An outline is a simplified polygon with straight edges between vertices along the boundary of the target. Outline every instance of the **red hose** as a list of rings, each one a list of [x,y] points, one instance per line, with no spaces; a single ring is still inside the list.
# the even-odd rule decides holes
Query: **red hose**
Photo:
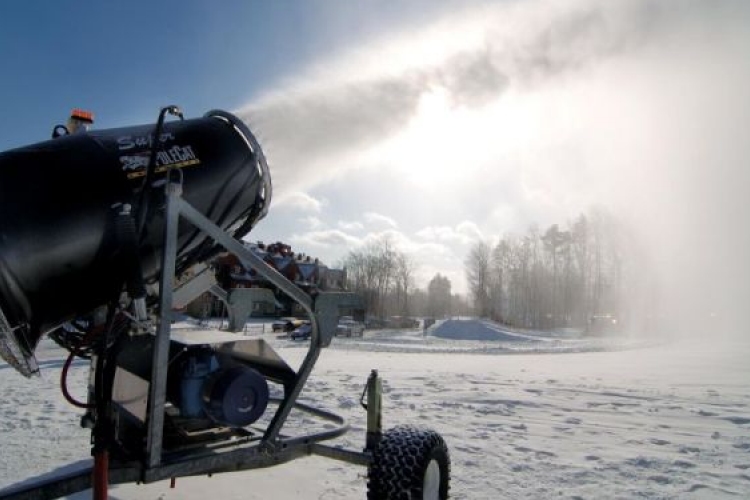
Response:
[[[108,451],[99,451],[94,456],[94,464],[92,482],[92,500],[108,500]]]
[[[70,404],[79,408],[88,409],[96,408],[94,403],[89,404],[81,402],[75,399],[70,393],[67,386],[67,380],[68,372],[74,358],[80,353],[80,349],[84,347],[91,342],[96,333],[100,333],[98,329],[91,329],[83,338],[79,346],[70,349],[69,355],[62,368],[60,381],[61,391],[64,397]]]

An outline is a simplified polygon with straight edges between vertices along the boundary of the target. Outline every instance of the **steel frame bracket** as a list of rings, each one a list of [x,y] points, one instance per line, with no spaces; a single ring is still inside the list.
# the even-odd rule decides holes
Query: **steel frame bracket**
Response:
[[[329,347],[336,332],[341,308],[348,307],[360,308],[362,304],[361,298],[356,294],[349,292],[320,292],[315,299],[315,314],[317,318],[320,330],[320,347]]]

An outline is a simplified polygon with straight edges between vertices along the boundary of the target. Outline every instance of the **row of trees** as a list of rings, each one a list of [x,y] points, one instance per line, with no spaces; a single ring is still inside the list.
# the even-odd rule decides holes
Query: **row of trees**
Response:
[[[414,261],[396,248],[390,240],[385,238],[361,249],[349,252],[342,265],[347,271],[347,289],[357,293],[363,298],[368,315],[384,318],[392,316],[424,316],[441,317],[453,314],[466,314],[470,311],[467,302],[461,297],[451,292],[451,283],[448,278],[438,273],[432,279],[425,290],[418,288],[415,284],[416,265]]]
[[[510,325],[529,328],[584,327],[594,318],[607,315],[622,321],[632,312],[630,299],[643,284],[644,274],[643,263],[634,240],[622,224],[603,211],[593,211],[587,215],[581,215],[562,230],[556,223],[543,232],[533,227],[524,236],[505,236],[495,245],[480,241],[472,247],[465,261],[466,277],[477,314],[497,320]]]
[[[612,317],[620,322],[632,320],[636,309],[644,310],[655,305],[652,283],[635,239],[625,226],[603,210],[594,210],[561,227],[555,224],[542,231],[532,226],[525,235],[507,235],[493,245],[482,240],[474,244],[465,259],[465,269],[471,304],[464,298],[452,292],[450,279],[438,272],[423,290],[415,285],[416,263],[386,238],[349,253],[342,264],[347,270],[348,289],[357,293],[363,298],[368,315],[384,318],[391,316],[427,316],[438,317],[474,314],[496,320],[512,326],[531,328],[587,327],[594,318]]]
[[[351,251],[347,256],[344,262],[344,266],[347,272],[347,288],[359,294],[365,302],[367,313],[381,317],[397,314],[406,314],[409,310],[409,295],[414,283],[414,263],[404,254],[396,249],[390,240],[386,238],[359,250]]]

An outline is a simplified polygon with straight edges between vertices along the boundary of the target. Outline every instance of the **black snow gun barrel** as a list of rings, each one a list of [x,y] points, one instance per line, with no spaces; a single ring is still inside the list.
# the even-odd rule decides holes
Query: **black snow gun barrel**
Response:
[[[167,175],[181,179],[183,198],[219,226],[240,239],[266,214],[271,196],[271,181],[263,152],[249,129],[236,117],[223,111],[211,111],[201,118],[164,122],[161,127],[150,125],[78,133],[0,153],[0,354],[7,362],[26,375],[37,371],[33,353],[40,338],[46,333],[119,297],[131,266],[116,219],[131,206],[135,217],[143,205],[151,206],[136,244],[131,246],[137,254],[144,283],[154,282],[159,276],[164,223],[163,190],[158,188]],[[180,223],[178,236],[177,275],[219,251],[210,240],[192,226]],[[151,170],[152,188],[145,189],[146,171]]]

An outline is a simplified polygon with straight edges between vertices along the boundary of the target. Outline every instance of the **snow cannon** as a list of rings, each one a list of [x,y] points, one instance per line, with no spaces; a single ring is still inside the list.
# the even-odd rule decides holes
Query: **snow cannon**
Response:
[[[197,119],[185,119],[177,106],[163,107],[155,124],[91,132],[92,114],[74,112],[74,121],[53,128],[54,140],[0,153],[0,355],[26,377],[38,371],[35,352],[45,334],[67,351],[58,379],[64,399],[82,410],[80,425],[91,432],[91,461],[0,490],[0,500],[64,497],[91,488],[93,500],[108,498],[109,484],[156,482],[181,478],[265,468],[312,455],[367,467],[367,498],[390,500],[409,498],[445,500],[449,492],[450,462],[447,444],[435,430],[408,425],[382,429],[383,382],[375,369],[355,395],[366,412],[365,448],[350,450],[324,443],[350,431],[345,417],[298,400],[323,349],[331,345],[341,318],[364,309],[359,295],[300,280],[298,272],[280,272],[272,257],[241,240],[267,212],[271,196],[271,182],[265,157],[253,134],[235,115],[214,110]],[[247,322],[249,315],[261,312],[283,294],[291,299],[294,315],[306,316],[311,328],[304,355],[289,363],[282,356],[292,339],[276,337],[262,325]],[[224,288],[220,263],[229,256],[253,277],[251,288]],[[186,306],[213,296],[229,315],[228,328],[222,318],[190,317]],[[68,386],[68,374],[79,371],[88,364],[88,385]],[[47,344],[45,354],[54,356],[61,352]],[[88,362],[73,365],[77,357]]]
[[[208,219],[237,238],[244,236],[266,213],[271,196],[270,177],[263,153],[243,121],[224,111],[212,111],[199,118],[161,123],[156,137],[154,124],[74,133],[56,139],[0,153],[0,285],[0,353],[6,361],[27,376],[37,370],[33,354],[40,337],[72,319],[86,314],[118,294],[125,281],[142,281],[147,286],[160,276],[160,260],[165,222],[163,211],[148,209],[164,205],[163,190],[153,188],[164,184],[166,176],[179,177],[183,198]],[[211,257],[217,248],[209,238],[188,224],[180,223],[177,236],[176,273],[179,277],[188,268]],[[139,276],[133,277],[133,262],[138,262]]]

